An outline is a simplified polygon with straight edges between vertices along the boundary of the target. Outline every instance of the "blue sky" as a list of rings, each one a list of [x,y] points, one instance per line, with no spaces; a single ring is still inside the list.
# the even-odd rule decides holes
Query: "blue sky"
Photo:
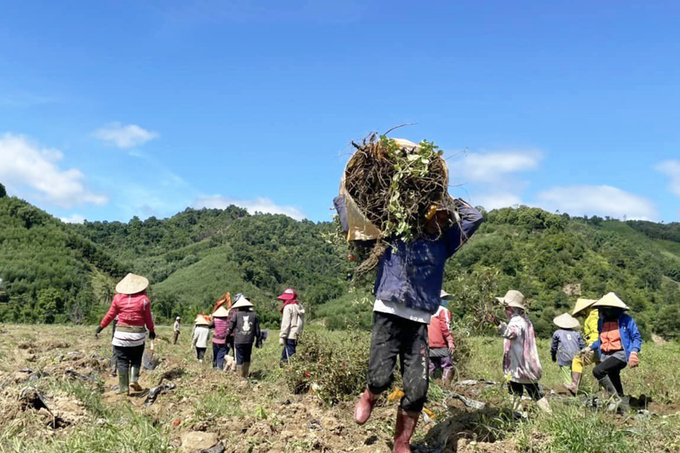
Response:
[[[234,202],[253,211],[282,212],[297,218],[326,221],[353,139],[403,123],[418,123],[393,134],[411,140],[432,139],[446,151],[452,178],[451,193],[488,208],[525,204],[568,213],[672,221],[680,218],[680,2],[547,2],[543,1],[433,2],[311,1],[157,1],[120,1],[4,2],[0,16],[0,180],[11,192],[66,220],[129,220],[133,215],[166,217],[189,207],[222,207]]]

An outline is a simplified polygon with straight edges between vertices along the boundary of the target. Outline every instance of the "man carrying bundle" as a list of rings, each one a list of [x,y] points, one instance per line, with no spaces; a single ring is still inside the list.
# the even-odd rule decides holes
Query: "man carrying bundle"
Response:
[[[375,286],[376,300],[374,304],[372,340],[371,344],[367,388],[355,408],[354,417],[358,424],[366,423],[380,394],[391,387],[397,359],[399,357],[404,386],[404,393],[397,416],[394,447],[394,453],[410,453],[410,440],[427,397],[429,381],[428,326],[431,317],[439,308],[445,263],[477,229],[482,221],[482,214],[460,199],[455,200],[446,194],[444,184],[444,192],[437,203],[426,210],[427,215],[419,220],[424,233],[407,242],[398,235],[393,235],[384,239],[389,244],[380,258]],[[335,200],[343,227],[350,226],[343,215],[347,215],[349,204],[359,198],[341,191],[341,196]],[[420,146],[403,140],[390,140],[404,151],[403,157],[409,161],[416,160],[409,156],[417,153],[422,156]],[[402,156],[392,152],[398,158]]]

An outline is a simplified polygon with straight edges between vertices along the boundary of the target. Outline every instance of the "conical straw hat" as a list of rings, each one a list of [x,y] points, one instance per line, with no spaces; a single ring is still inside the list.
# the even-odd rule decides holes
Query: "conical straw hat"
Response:
[[[128,273],[116,286],[117,293],[129,295],[138,293],[144,291],[148,287],[149,283],[148,279],[144,277],[140,276],[130,273]]]
[[[497,300],[507,306],[515,308],[519,308],[526,311],[524,304],[525,299],[524,295],[520,292],[516,290],[509,290],[504,297],[496,297]]]
[[[254,306],[245,296],[241,296],[238,300],[232,307],[232,309],[236,309],[248,307],[254,307]]]
[[[577,329],[580,325],[579,321],[567,313],[565,313],[556,317],[555,317],[553,321],[555,325],[563,329]]]
[[[610,292],[594,304],[593,303],[593,307],[609,307],[620,308],[625,310],[629,310],[629,308],[614,292]]]
[[[229,313],[229,312],[224,306],[220,306],[213,314],[213,317],[227,317]]]
[[[199,325],[208,325],[211,323],[206,319],[207,318],[203,315],[198,314],[194,323],[194,324]]]
[[[572,315],[575,315],[589,307],[593,305],[598,300],[592,299],[579,298],[577,301],[572,313]]]

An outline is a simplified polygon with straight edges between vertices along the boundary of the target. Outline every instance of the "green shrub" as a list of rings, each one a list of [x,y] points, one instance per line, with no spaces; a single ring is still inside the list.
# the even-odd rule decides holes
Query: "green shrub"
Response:
[[[321,333],[314,331],[305,331],[298,347],[297,353],[290,361],[287,382],[290,390],[296,393],[302,393],[312,390],[324,401],[329,404],[336,404],[341,401],[355,396],[365,388],[369,353],[369,335],[364,333],[345,333],[342,337],[328,333]]]

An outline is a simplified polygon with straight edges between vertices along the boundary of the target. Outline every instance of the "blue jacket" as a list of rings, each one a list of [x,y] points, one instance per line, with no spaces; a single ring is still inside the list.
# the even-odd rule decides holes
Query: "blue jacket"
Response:
[[[623,312],[619,315],[618,323],[622,345],[626,354],[626,360],[627,362],[632,351],[638,352],[641,350],[642,340],[641,335],[633,318],[629,315]],[[600,352],[601,341],[598,337],[598,340],[590,346],[592,350],[597,350]],[[598,332],[602,333],[604,319],[601,314],[598,323]]]
[[[380,261],[375,286],[375,295],[377,299],[404,304],[410,308],[422,310],[435,314],[440,304],[440,297],[446,260],[456,252],[479,227],[483,219],[481,214],[477,210],[466,204],[456,200],[461,219],[460,226],[456,223],[437,239],[422,238],[408,243],[398,238],[392,241],[392,246],[387,249]]]

